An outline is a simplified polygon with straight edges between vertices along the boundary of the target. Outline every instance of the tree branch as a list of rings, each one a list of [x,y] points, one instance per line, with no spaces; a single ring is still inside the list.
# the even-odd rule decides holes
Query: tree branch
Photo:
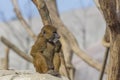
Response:
[[[103,15],[106,21],[107,26],[108,24],[107,28],[108,27],[110,31],[110,54],[109,65],[108,74],[107,78],[109,78],[106,80],[120,80],[120,0],[99,0],[100,7],[103,13]]]
[[[12,2],[14,6],[14,10],[16,14],[17,17],[25,29],[31,37],[35,40],[36,40],[36,36],[32,30],[31,29],[28,23],[26,22],[21,13],[19,10],[19,7],[17,3],[17,0],[12,0]]]
[[[54,6],[55,13],[56,13],[58,17],[60,17],[57,5],[57,1],[55,0],[49,0],[49,4],[50,3],[54,4],[51,6]]]
[[[99,80],[103,80],[103,78],[106,66],[109,53],[109,48],[106,48],[106,51],[105,51],[103,63],[102,70],[100,74]]]
[[[47,8],[46,3],[45,4],[44,0],[32,0],[33,2],[36,6],[41,16],[43,24],[46,25],[51,25],[52,23],[51,18],[50,20],[49,12]]]
[[[8,47],[14,51],[20,56],[24,59],[28,61],[28,62],[32,62],[32,58],[28,55],[22,51],[16,46],[5,38],[4,37],[0,37],[1,42],[3,43]]]

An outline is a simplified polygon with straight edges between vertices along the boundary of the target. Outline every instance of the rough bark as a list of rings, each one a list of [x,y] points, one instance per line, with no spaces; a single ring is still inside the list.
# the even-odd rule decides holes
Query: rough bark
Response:
[[[113,35],[117,37],[115,38],[114,39],[111,43],[110,56],[109,65],[109,67],[108,74],[109,72],[108,76],[108,80],[120,80],[120,53],[119,55],[120,51],[120,34],[115,34]]]
[[[110,80],[120,80],[120,14],[119,16],[120,12],[120,0],[99,0],[100,7],[102,11],[107,24],[110,30],[110,55],[109,64],[108,75],[107,79]]]

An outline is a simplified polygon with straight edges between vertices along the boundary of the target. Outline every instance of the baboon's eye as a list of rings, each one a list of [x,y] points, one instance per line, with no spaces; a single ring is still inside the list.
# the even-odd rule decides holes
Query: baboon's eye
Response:
[[[52,33],[56,33],[58,32],[54,32]]]
[[[47,32],[43,31],[42,34],[45,34]]]
[[[47,33],[45,32],[44,30],[43,34]]]

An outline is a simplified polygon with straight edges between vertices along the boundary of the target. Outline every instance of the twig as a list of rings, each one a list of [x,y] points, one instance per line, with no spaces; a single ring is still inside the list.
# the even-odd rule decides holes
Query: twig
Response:
[[[4,37],[0,37],[1,42],[2,42],[8,47],[14,51],[20,56],[24,59],[28,61],[28,62],[32,62],[32,58],[28,55],[22,51],[16,46],[5,38]]]
[[[104,59],[103,63],[102,70],[100,74],[99,80],[102,80],[103,78],[103,74],[104,76],[105,69],[107,62],[109,52],[109,48],[106,48],[105,55],[104,54]]]
[[[28,23],[26,22],[21,13],[19,10],[18,3],[17,5],[17,0],[12,0],[12,2],[14,6],[14,8],[16,15],[23,26],[30,36],[35,40],[36,40],[36,36],[32,30],[31,29]]]

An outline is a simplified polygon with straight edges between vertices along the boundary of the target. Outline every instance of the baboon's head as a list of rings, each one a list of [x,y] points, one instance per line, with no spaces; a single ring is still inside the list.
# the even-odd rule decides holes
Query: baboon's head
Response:
[[[50,25],[46,25],[42,28],[41,32],[42,36],[47,40],[50,42],[56,43],[56,40],[57,42],[60,37],[57,33],[57,30],[54,26]]]

